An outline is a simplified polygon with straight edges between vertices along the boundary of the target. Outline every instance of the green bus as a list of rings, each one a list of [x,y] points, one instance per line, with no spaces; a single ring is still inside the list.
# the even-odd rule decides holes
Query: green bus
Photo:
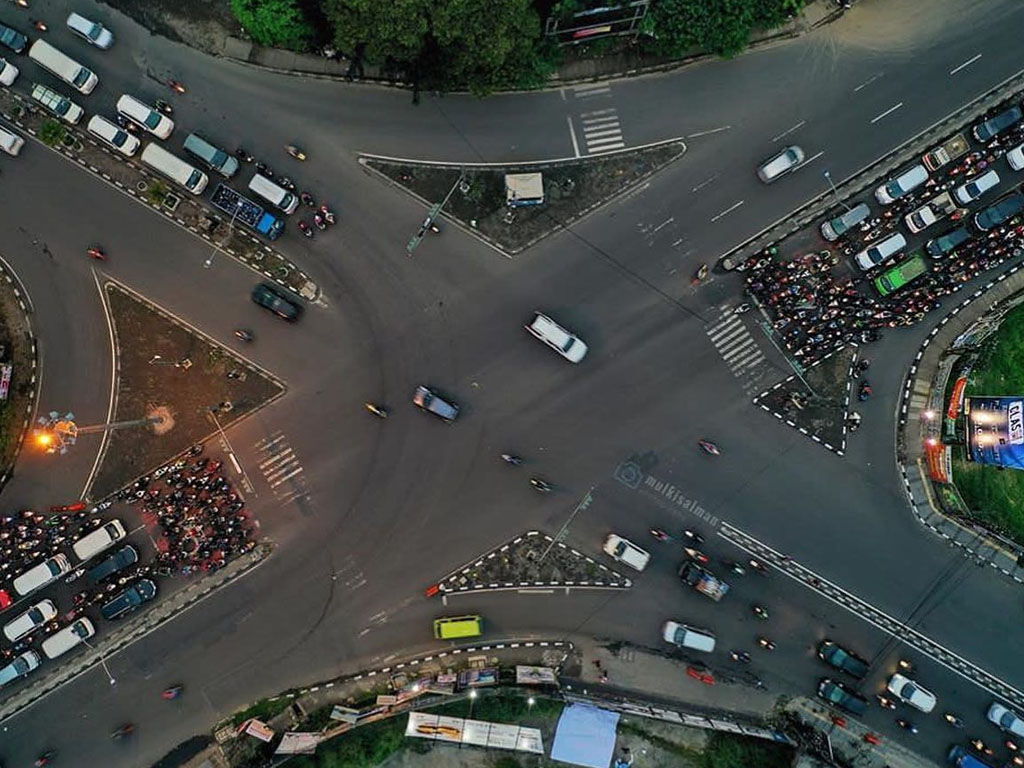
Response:
[[[905,260],[888,269],[873,281],[875,289],[882,296],[886,296],[902,288],[915,279],[927,272],[927,264],[921,252],[915,252]]]
[[[478,636],[482,634],[483,624],[481,617],[477,615],[468,615],[470,616],[445,617],[437,619],[434,623],[434,636],[439,639],[458,639]]]

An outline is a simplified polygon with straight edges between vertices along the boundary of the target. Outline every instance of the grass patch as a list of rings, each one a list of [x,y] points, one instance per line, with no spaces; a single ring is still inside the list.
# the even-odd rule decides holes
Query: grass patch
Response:
[[[953,480],[972,514],[989,526],[1020,542],[1024,541],[1024,471],[1004,470],[995,467],[968,462],[963,449],[954,449],[953,464]],[[1024,309],[1018,307],[1007,315],[996,332],[983,343],[969,375],[965,393],[969,396],[1001,396],[1024,395],[1024,368],[1018,364],[1024,352]]]
[[[284,697],[276,699],[264,699],[256,702],[247,708],[232,715],[231,720],[232,725],[237,726],[246,720],[253,718],[257,718],[264,722],[282,712],[291,705],[292,699]]]
[[[698,763],[704,768],[747,768],[752,765],[761,768],[788,768],[793,764],[794,750],[788,746],[760,739],[745,737],[723,732],[715,732],[710,736],[707,746]]]
[[[528,704],[528,696],[502,693],[490,697],[484,691],[474,700],[466,698],[438,707],[429,709],[431,713],[448,716],[483,720],[501,723],[516,723],[527,726],[535,726],[534,722],[558,717],[564,706],[564,702],[535,696],[533,705]]]
[[[288,762],[295,768],[371,768],[377,765],[405,746],[405,734],[406,717],[396,717],[356,728],[318,746],[316,754],[312,756],[299,756]]]

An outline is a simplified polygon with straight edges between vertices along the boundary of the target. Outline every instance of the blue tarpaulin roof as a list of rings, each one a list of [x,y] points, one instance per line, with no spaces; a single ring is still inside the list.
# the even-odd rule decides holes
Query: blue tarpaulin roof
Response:
[[[551,759],[589,768],[608,768],[611,762],[616,740],[616,732],[619,714],[588,705],[574,703],[564,709],[558,723],[550,755]]]

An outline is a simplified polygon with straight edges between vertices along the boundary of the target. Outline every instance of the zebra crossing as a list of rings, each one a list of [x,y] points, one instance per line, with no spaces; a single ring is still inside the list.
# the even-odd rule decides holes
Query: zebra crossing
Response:
[[[260,454],[258,466],[260,472],[277,498],[285,503],[308,495],[303,468],[294,450],[289,444],[283,432],[278,431],[256,443],[255,447]]]
[[[770,371],[770,365],[755,340],[742,320],[734,313],[733,308],[722,309],[720,317],[705,326],[706,331],[713,344],[734,376],[739,380],[742,388],[749,394],[761,388],[763,380]]]
[[[587,153],[593,154],[623,148],[625,144],[619,120],[614,107],[582,113],[581,120]]]

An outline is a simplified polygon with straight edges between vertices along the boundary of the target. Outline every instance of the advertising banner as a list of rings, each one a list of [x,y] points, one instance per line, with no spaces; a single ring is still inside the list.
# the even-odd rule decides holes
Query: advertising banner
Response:
[[[963,401],[967,379],[966,375],[961,375],[955,382],[949,401],[946,414],[950,420],[958,417]]]
[[[410,712],[405,734],[408,736],[457,743],[462,743],[489,748],[498,748],[544,754],[542,735],[539,729],[521,727],[517,725],[496,723],[435,715],[424,712]]]
[[[1024,396],[972,397],[966,398],[964,410],[967,422],[967,443],[969,460],[977,463],[1024,470]]]
[[[944,484],[950,482],[951,467],[950,449],[942,443],[926,444],[925,452],[929,474],[932,480]]]
[[[516,665],[516,680],[517,684],[530,684],[553,685],[557,683],[556,673],[554,669],[547,667]]]

